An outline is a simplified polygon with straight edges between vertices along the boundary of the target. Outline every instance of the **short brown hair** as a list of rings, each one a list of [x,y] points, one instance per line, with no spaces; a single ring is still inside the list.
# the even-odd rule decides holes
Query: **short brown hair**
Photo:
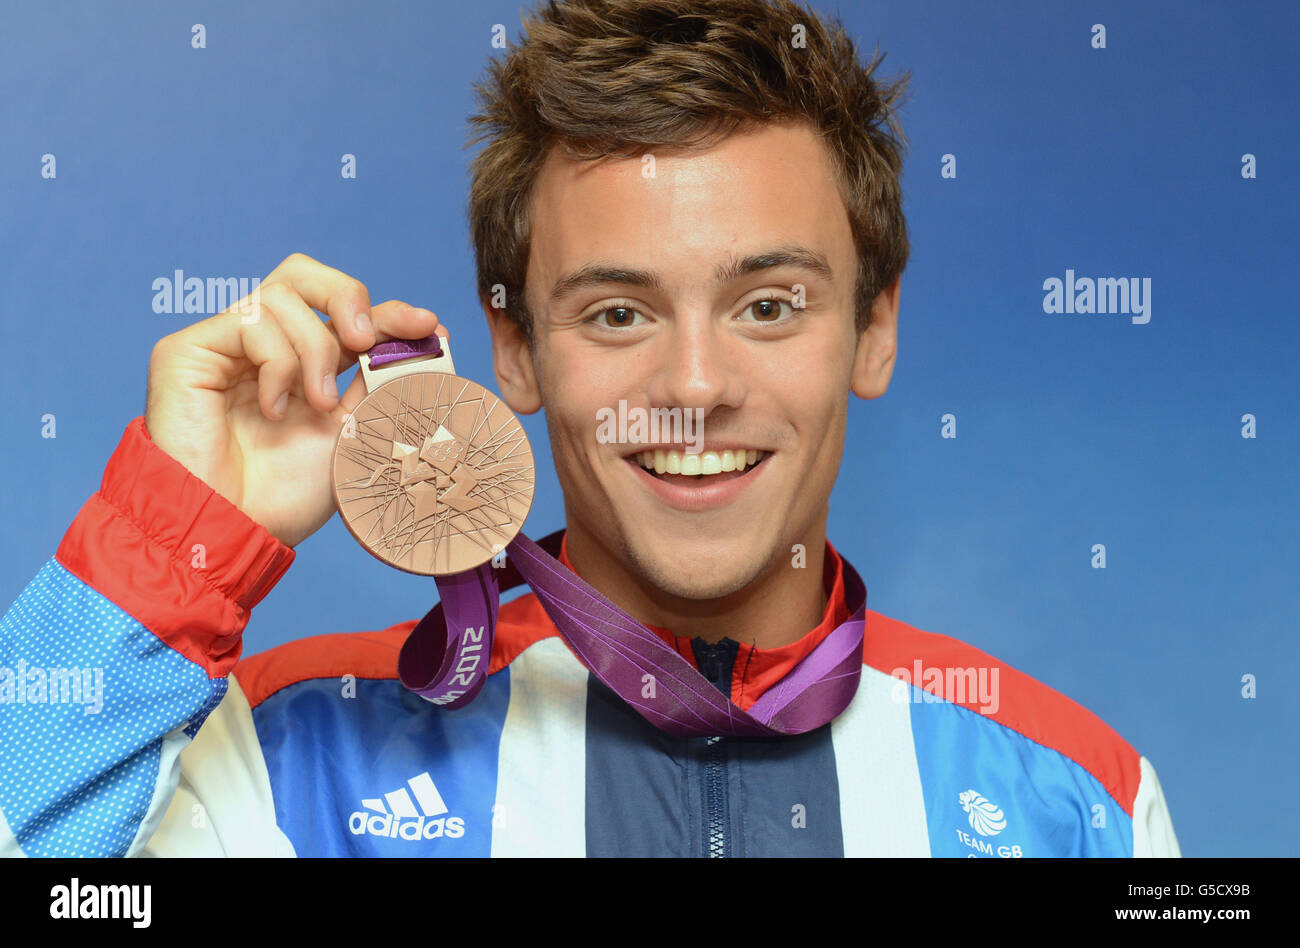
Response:
[[[786,121],[808,121],[825,142],[838,175],[859,258],[855,300],[856,329],[861,332],[869,322],[872,300],[901,274],[910,254],[899,179],[906,140],[896,115],[910,75],[887,84],[872,76],[883,55],[864,65],[838,18],[826,23],[816,14],[789,0],[552,0],[524,20],[524,37],[503,57],[491,61],[486,79],[474,85],[481,110],[472,116],[470,146],[485,139],[489,142],[473,160],[469,215],[480,297],[487,305],[497,284],[504,287],[507,313],[533,342],[533,325],[523,290],[529,256],[531,191],[551,146],[559,145],[574,159],[637,155],[651,148],[707,146],[746,124]],[[795,45],[801,26],[804,46]]]

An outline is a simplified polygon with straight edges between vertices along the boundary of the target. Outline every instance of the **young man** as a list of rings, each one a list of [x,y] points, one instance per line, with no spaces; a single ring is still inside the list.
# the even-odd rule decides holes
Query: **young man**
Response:
[[[308,638],[237,663],[247,616],[293,561],[292,549],[334,513],[327,467],[341,424],[363,395],[360,375],[340,399],[333,379],[376,341],[419,338],[438,328],[435,315],[394,301],[373,307],[359,282],[297,254],[265,280],[255,321],[227,312],[161,340],[153,354],[147,415],[134,421],[58,551],[2,620],[3,665],[104,670],[113,683],[98,714],[33,701],[0,704],[0,850],[44,854],[553,855],[1178,855],[1177,844],[1152,766],[1089,711],[973,648],[866,610],[859,674],[849,705],[822,725],[780,737],[672,736],[591,674],[532,594],[502,608],[486,686],[468,707],[446,711],[402,688],[396,658],[415,620],[378,632]],[[548,6],[491,72],[477,120],[488,143],[474,163],[471,226],[501,395],[520,414],[544,408],[566,512],[559,559],[678,652],[743,712],[777,688],[800,689],[787,675],[858,610],[852,569],[827,542],[828,500],[844,448],[849,393],[868,400],[885,393],[894,365],[900,277],[909,252],[900,202],[899,85],[882,86],[842,32],[792,4],[759,0],[588,0]],[[622,402],[628,410],[680,409],[703,417],[702,455],[667,444],[608,443],[597,421]]]

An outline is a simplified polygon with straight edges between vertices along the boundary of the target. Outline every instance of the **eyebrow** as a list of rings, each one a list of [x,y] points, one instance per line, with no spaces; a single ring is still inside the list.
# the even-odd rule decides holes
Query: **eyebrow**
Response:
[[[833,270],[823,254],[801,246],[793,245],[777,248],[738,259],[734,258],[714,269],[714,285],[726,284],[744,276],[765,270],[783,266],[799,267],[810,271],[829,282],[833,282]],[[554,303],[566,295],[579,289],[591,286],[614,283],[644,287],[662,291],[663,283],[656,272],[597,263],[585,265],[566,275],[556,283],[550,294],[550,301]]]

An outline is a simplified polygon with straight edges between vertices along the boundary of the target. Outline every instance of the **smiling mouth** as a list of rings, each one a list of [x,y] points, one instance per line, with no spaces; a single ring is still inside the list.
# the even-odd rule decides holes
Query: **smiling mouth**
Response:
[[[736,449],[720,451],[705,451],[698,454],[690,454],[673,450],[661,450],[638,452],[625,459],[638,466],[657,479],[665,482],[687,486],[707,486],[742,476],[765,462],[772,452]]]

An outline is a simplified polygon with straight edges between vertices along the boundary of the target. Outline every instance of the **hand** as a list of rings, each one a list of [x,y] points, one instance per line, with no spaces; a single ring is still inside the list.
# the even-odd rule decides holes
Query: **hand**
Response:
[[[150,362],[145,425],[155,444],[289,546],[295,546],[325,524],[336,509],[330,477],[331,455],[344,420],[366,394],[360,371],[340,399],[336,386],[336,376],[357,362],[358,355],[379,342],[447,334],[433,312],[393,300],[371,308],[368,291],[360,281],[297,252],[281,263],[251,295],[224,312],[162,338],[154,347]],[[324,323],[313,309],[329,315]]]

